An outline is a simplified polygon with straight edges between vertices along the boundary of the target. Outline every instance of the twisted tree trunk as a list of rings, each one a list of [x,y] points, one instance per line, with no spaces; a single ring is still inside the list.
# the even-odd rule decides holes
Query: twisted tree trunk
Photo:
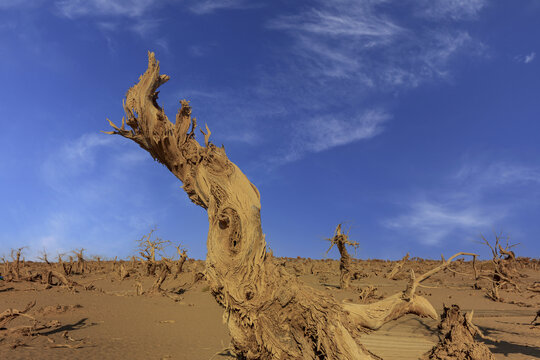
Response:
[[[159,64],[150,51],[148,68],[137,84],[128,90],[124,106],[127,118],[120,128],[108,121],[115,130],[107,133],[121,135],[134,141],[151,154],[153,158],[166,166],[183,184],[183,188],[191,201],[207,210],[209,222],[207,246],[206,274],[213,296],[225,309],[225,316],[235,349],[240,358],[253,359],[377,359],[356,340],[368,328],[375,328],[406,313],[437,317],[433,307],[423,298],[410,293],[397,294],[378,303],[368,305],[340,304],[332,297],[305,285],[275,264],[267,250],[260,219],[260,195],[257,189],[234,163],[228,159],[224,149],[217,147],[209,141],[210,131],[204,132],[204,147],[195,140],[196,119],[191,117],[191,109],[188,102],[183,99],[174,125],[169,121],[163,110],[157,103],[157,88],[169,80],[168,76],[159,74]],[[132,129],[125,129],[125,123]]]

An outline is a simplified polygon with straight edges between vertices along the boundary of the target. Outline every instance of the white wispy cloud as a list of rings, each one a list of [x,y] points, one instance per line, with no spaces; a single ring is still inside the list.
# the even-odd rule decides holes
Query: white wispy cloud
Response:
[[[19,8],[23,9],[41,6],[45,1],[43,0],[0,0],[0,9],[14,9]]]
[[[347,118],[339,118],[331,115],[319,117],[298,124],[297,131],[304,137],[305,149],[314,152],[318,152],[326,150],[330,148],[347,144],[360,140],[372,138],[383,131],[383,124],[392,117],[386,112],[379,109],[373,109],[360,114],[351,119]]]
[[[292,134],[291,145],[287,147],[280,154],[270,157],[268,164],[272,167],[299,160],[308,154],[321,152],[336,147],[352,143],[357,141],[370,139],[376,136],[382,132],[384,128],[383,124],[390,119],[392,115],[381,109],[371,109],[354,116],[334,115],[320,116],[304,121],[295,122],[292,126]]]
[[[537,53],[533,52],[528,55],[526,55],[524,59],[524,63],[526,63],[526,64],[531,62],[535,59],[536,55],[536,54]]]
[[[338,1],[329,3],[321,2],[316,2],[317,6],[298,14],[280,16],[268,22],[268,29],[287,31],[296,41],[292,51],[298,56],[303,57],[306,64],[312,71],[312,76],[324,75],[334,77],[357,77],[359,73],[363,75],[361,68],[365,61],[366,53],[377,50],[381,47],[390,43],[406,30],[382,14],[376,12],[374,6],[377,2]]]
[[[374,11],[373,2],[357,1],[352,2],[346,1],[335,1],[337,2],[327,3],[319,2],[321,8],[313,8],[303,13],[296,15],[289,15],[281,16],[269,22],[268,27],[276,29],[281,29],[298,31],[323,36],[341,36],[362,37],[368,39],[383,39],[391,37],[404,30],[390,20]]]
[[[55,4],[60,16],[75,20],[79,18],[90,18],[95,20],[96,27],[100,30],[106,41],[111,54],[116,52],[116,36],[119,31],[128,31],[137,35],[141,38],[164,51],[169,52],[169,47],[168,42],[164,35],[159,35],[159,30],[162,25],[162,20],[155,14],[155,10],[164,4],[148,0],[83,0],[57,0]]]
[[[66,184],[72,184],[74,179],[79,179],[86,174],[90,174],[95,170],[99,153],[107,149],[114,150],[114,159],[120,159],[128,165],[133,165],[145,158],[140,154],[136,153],[134,149],[122,150],[124,143],[104,134],[83,134],[79,138],[68,141],[56,150],[50,153],[41,166],[41,174],[46,184],[58,191],[66,191]],[[87,188],[91,189],[91,185]]]
[[[507,162],[497,161],[487,164],[482,164],[471,162],[463,165],[455,175],[454,178],[462,183],[466,183],[477,188],[481,188],[486,189],[506,185],[529,185],[540,184],[540,168]]]
[[[61,0],[54,2],[57,8],[63,16],[73,19],[82,16],[125,16],[133,18],[142,16],[146,12],[156,3],[151,0]]]
[[[321,76],[344,78],[357,81],[361,85],[394,90],[395,88],[416,87],[422,82],[436,78],[446,78],[449,72],[448,63],[456,55],[464,51],[477,55],[480,51],[472,49],[482,49],[483,45],[471,37],[467,31],[458,28],[423,26],[408,27],[386,14],[383,6],[387,1],[349,1],[315,2],[316,6],[297,14],[280,16],[270,21],[267,28],[287,32],[295,41],[290,51],[295,54],[296,58],[302,58],[302,64],[297,67],[307,69],[308,74],[315,78]],[[450,11],[449,9],[468,8],[466,5],[457,2],[443,11],[438,7],[441,12]],[[469,7],[471,13],[473,8],[481,8],[480,4]],[[411,7],[409,16],[415,11]]]
[[[281,32],[289,36],[290,44],[279,48],[280,71],[266,77],[261,76],[260,94],[280,94],[282,103],[291,103],[298,109],[304,109],[302,119],[310,118],[312,129],[323,126],[333,127],[339,135],[329,134],[323,139],[308,131],[304,120],[296,121],[292,128],[305,131],[300,140],[293,136],[291,149],[282,156],[274,157],[282,161],[295,161],[310,153],[321,151],[346,143],[370,138],[381,133],[383,123],[391,117],[387,112],[369,112],[348,118],[337,115],[321,117],[320,113],[335,113],[336,106],[354,113],[359,107],[374,106],[367,99],[382,93],[397,93],[432,81],[452,79],[452,61],[460,55],[475,56],[482,55],[484,45],[459,26],[433,25],[432,19],[417,17],[419,10],[426,11],[426,3],[411,2],[406,4],[400,17],[389,11],[392,2],[384,0],[367,1],[341,0],[328,2],[320,0],[291,14],[277,16],[266,23],[268,30]],[[464,2],[453,2],[445,5],[441,2],[430,10],[452,15],[449,24],[460,14],[479,12],[483,5],[479,2],[469,6]],[[332,104],[332,110],[328,111],[327,104]]]
[[[536,54],[535,52],[531,52],[531,53],[524,55],[518,55],[514,57],[514,59],[516,62],[520,62],[526,64],[528,64],[535,60],[536,56]]]
[[[261,6],[260,4],[254,1],[242,0],[197,0],[193,1],[189,8],[193,13],[201,15],[208,14],[215,12],[219,10],[228,9],[247,9]]]
[[[521,206],[528,201],[533,201],[540,193],[540,168],[500,161],[495,161],[490,163],[472,162],[467,162],[451,176],[445,178],[438,187],[433,190],[416,193],[406,201],[403,212],[382,222],[385,227],[405,233],[410,233],[421,242],[428,245],[436,245],[448,240],[453,236],[461,238],[491,231],[502,225]],[[527,190],[528,198],[523,198],[522,191],[524,186],[528,186]],[[520,198],[516,197],[515,188],[520,188]]]
[[[421,8],[420,13],[421,15],[437,19],[447,18],[455,20],[470,19],[476,17],[481,10],[487,5],[488,1],[486,0],[424,0],[419,3]]]
[[[449,236],[457,231],[463,234],[477,234],[486,229],[491,229],[496,221],[503,215],[498,211],[490,211],[474,204],[450,203],[442,203],[434,201],[422,200],[410,205],[405,214],[383,221],[384,226],[398,230],[405,230],[412,231],[420,242],[427,245],[434,245],[439,244]]]
[[[149,186],[141,174],[141,168],[146,166],[154,168],[153,160],[150,155],[122,137],[95,133],[90,133],[59,144],[56,148],[46,153],[38,173],[40,179],[50,190],[43,193],[54,200],[34,219],[34,224],[24,231],[24,238],[30,239],[28,244],[34,253],[45,248],[50,253],[63,252],[72,250],[74,246],[87,248],[89,253],[112,252],[110,247],[118,246],[127,232],[131,236],[146,231],[157,223],[156,215],[160,210],[152,205],[152,200],[140,190]],[[104,235],[108,241],[103,240]],[[28,215],[19,214],[23,217]]]

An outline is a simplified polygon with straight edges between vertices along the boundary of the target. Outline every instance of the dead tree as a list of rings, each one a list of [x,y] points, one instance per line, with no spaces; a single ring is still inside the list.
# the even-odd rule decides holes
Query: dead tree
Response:
[[[495,235],[495,244],[492,246],[490,242],[482,235],[482,242],[489,247],[492,253],[492,263],[494,267],[493,273],[491,275],[482,277],[491,281],[491,289],[487,290],[486,295],[493,300],[499,302],[504,300],[500,296],[499,290],[504,287],[509,285],[519,292],[520,288],[516,282],[517,272],[516,268],[515,255],[510,249],[518,244],[509,245],[508,238],[504,249],[500,243],[501,239],[501,235]]]
[[[138,241],[139,245],[140,254],[145,260],[147,275],[155,275],[157,265],[156,258],[157,253],[164,250],[166,246],[170,245],[170,241],[163,240],[157,236],[155,240],[151,240],[151,237],[155,230],[156,229],[152,229],[149,234],[144,236]]]
[[[225,308],[225,316],[232,339],[232,344],[238,356],[247,359],[378,359],[357,341],[366,328],[375,329],[407,313],[437,318],[437,313],[426,299],[414,293],[417,280],[412,279],[408,290],[372,304],[342,304],[327,294],[305,285],[271,260],[261,228],[259,192],[237,166],[228,159],[224,147],[218,147],[211,143],[209,128],[204,133],[204,147],[195,140],[196,120],[192,118],[189,103],[183,99],[174,124],[169,121],[162,108],[157,104],[158,88],[169,80],[168,76],[159,74],[159,65],[153,53],[149,52],[148,68],[135,85],[128,90],[124,104],[127,120],[123,119],[120,127],[109,121],[114,130],[107,134],[118,134],[135,142],[151,154],[153,158],[167,167],[183,184],[183,188],[190,200],[207,211],[209,222],[207,246],[206,275],[211,291],[217,302]],[[125,129],[126,124],[132,129]]]
[[[182,272],[183,268],[185,262],[187,258],[187,250],[181,247],[180,243],[177,247],[176,245],[175,247],[179,256],[179,260],[176,263],[176,268],[174,276],[175,280]]]
[[[349,239],[348,234],[343,234],[341,228],[342,224],[338,224],[335,231],[333,238],[327,238],[326,240],[330,241],[331,245],[326,252],[327,255],[334,245],[336,245],[340,253],[340,289],[346,289],[350,287],[351,275],[352,274],[351,267],[351,259],[346,247],[347,245],[357,248],[359,244],[356,242],[351,242]]]
[[[163,259],[162,258],[160,270],[161,269],[159,276],[157,277],[150,290],[149,293],[162,292],[163,290],[161,287],[164,282],[168,276],[169,275],[171,274],[171,265],[172,263],[167,259]]]
[[[3,268],[2,275],[4,275],[6,278],[10,273],[11,275],[11,267],[9,261],[4,257],[6,256],[2,256],[0,259],[1,260],[3,264]]]
[[[84,248],[80,248],[82,249],[72,251],[77,257],[77,264],[76,262],[77,273],[82,274],[84,273],[87,268],[85,259],[84,258],[83,253],[85,250]]]
[[[394,279],[396,275],[400,272],[403,267],[408,260],[409,258],[409,253],[407,253],[400,261],[396,263],[392,269],[385,275],[385,278],[392,279]]]
[[[14,264],[13,268],[13,272],[15,277],[15,281],[20,279],[20,260],[22,253],[22,251],[27,247],[21,247],[16,250],[12,249],[11,251],[11,255],[12,261]]]
[[[51,267],[52,265],[48,259],[48,255],[45,249],[41,253],[41,255],[37,257],[38,259],[47,264],[48,267]]]

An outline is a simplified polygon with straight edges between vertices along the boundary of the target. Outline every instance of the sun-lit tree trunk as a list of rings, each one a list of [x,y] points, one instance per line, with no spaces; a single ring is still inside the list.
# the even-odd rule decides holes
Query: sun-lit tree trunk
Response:
[[[127,117],[119,128],[109,121],[115,130],[107,133],[121,135],[136,142],[173,173],[183,184],[183,188],[191,201],[207,210],[209,223],[207,246],[206,274],[213,296],[225,309],[224,316],[231,334],[233,346],[240,357],[250,359],[377,359],[357,341],[366,328],[374,329],[406,313],[437,317],[433,307],[425,299],[410,292],[399,294],[370,305],[342,304],[322,292],[306,286],[275,263],[267,250],[261,227],[259,192],[237,166],[228,159],[224,147],[217,147],[210,142],[210,130],[203,131],[204,147],[195,140],[196,119],[191,117],[191,109],[188,102],[183,99],[174,124],[169,121],[163,110],[157,103],[157,88],[169,80],[168,76],[159,74],[159,65],[153,53],[149,53],[148,69],[139,79],[138,83],[128,90],[124,106]],[[125,128],[126,123],[132,130]]]

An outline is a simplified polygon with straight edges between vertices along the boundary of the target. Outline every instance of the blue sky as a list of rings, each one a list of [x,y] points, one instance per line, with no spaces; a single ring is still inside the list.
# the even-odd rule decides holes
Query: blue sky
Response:
[[[156,225],[158,237],[186,245],[190,257],[205,258],[208,223],[205,211],[189,202],[177,179],[134,143],[120,137],[102,134],[99,130],[109,130],[106,118],[118,123],[122,117],[122,96],[146,68],[148,50],[154,51],[170,81],[162,87],[159,102],[173,119],[180,99],[189,99],[199,122],[210,127],[214,144],[225,144],[229,158],[243,170],[262,194],[262,225],[269,247],[279,256],[322,258],[328,244],[324,242],[339,222],[345,222],[352,239],[359,242],[358,258],[401,258],[407,251],[413,256],[436,258],[459,251],[474,251],[488,257],[490,251],[477,243],[481,233],[489,238],[501,231],[520,246],[516,248],[518,255],[540,257],[540,53],[540,2],[532,1],[444,0],[336,0],[332,1],[184,0],[74,0],[44,1],[0,0],[0,110],[1,114],[0,149],[0,254],[20,246],[28,246],[28,258],[45,249],[52,254],[82,247],[90,254],[125,257],[135,253],[135,241]]]

